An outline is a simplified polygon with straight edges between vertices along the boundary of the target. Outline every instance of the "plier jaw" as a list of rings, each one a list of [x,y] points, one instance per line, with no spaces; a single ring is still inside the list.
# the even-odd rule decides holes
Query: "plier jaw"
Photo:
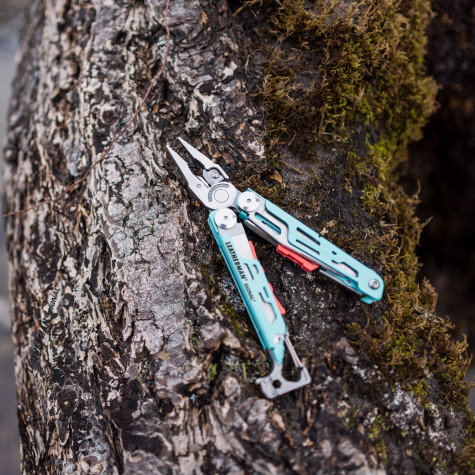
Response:
[[[186,181],[190,189],[201,203],[210,210],[220,209],[234,206],[238,193],[237,189],[230,183],[228,175],[224,171],[219,165],[213,162],[200,152],[181,138],[179,138],[180,141],[193,158],[199,162],[203,167],[202,177],[197,176],[193,173],[184,159],[167,144],[167,148]]]

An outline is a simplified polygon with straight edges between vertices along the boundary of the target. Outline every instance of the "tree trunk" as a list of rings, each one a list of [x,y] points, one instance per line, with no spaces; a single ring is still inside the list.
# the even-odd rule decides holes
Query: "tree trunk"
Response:
[[[428,80],[421,74],[397,84],[387,95],[375,95],[374,76],[361,74],[358,88],[346,88],[367,63],[365,12],[383,12],[378,26],[395,21],[404,33],[396,47],[382,45],[378,70],[389,75],[395,57],[421,33],[427,13],[427,4],[360,3],[358,12],[345,5],[313,4],[292,0],[264,5],[253,1],[238,13],[238,2],[222,0],[171,0],[169,10],[170,48],[165,71],[136,121],[80,186],[54,203],[6,218],[11,274],[12,311],[23,472],[28,473],[437,473],[463,471],[471,462],[465,446],[474,425],[464,402],[463,369],[466,362],[463,345],[449,341],[447,323],[433,314],[434,298],[427,283],[416,285],[417,262],[413,254],[420,228],[412,214],[414,203],[397,187],[394,169],[401,159],[390,146],[391,160],[376,147],[395,131],[412,139],[408,124],[396,127],[388,108],[378,116],[383,97],[394,98],[393,115],[418,114],[419,128],[429,108],[407,111],[405,101],[414,102],[412,84],[422,89]],[[165,1],[33,0],[27,12],[11,109],[6,154],[6,211],[15,211],[54,197],[82,176],[134,114],[153,76],[162,65],[166,46]],[[310,370],[313,384],[272,401],[263,398],[253,380],[269,371],[265,356],[206,224],[207,211],[195,202],[163,147],[181,135],[223,166],[239,190],[251,186],[384,276],[386,289],[384,301],[367,307],[354,295],[316,273],[305,275],[296,265],[275,254],[272,247],[256,237],[257,252],[277,295],[288,311],[285,317],[293,343]],[[330,61],[346,61],[349,34],[356,36],[354,55],[361,60],[346,80]],[[421,67],[406,53],[407,72]],[[369,110],[366,122],[360,121],[364,104]]]

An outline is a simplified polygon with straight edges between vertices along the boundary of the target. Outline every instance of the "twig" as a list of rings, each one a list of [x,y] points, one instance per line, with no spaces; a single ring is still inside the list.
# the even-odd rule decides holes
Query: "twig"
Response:
[[[88,176],[93,169],[107,157],[112,148],[125,133],[141,112],[148,97],[162,75],[164,73],[168,57],[170,38],[170,33],[167,20],[170,0],[166,0],[165,10],[163,18],[166,31],[166,47],[161,67],[160,69],[152,80],[139,106],[131,118],[123,128],[114,137],[100,157],[91,164],[86,170],[81,178],[67,186],[64,190],[53,198],[39,202],[29,207],[22,209],[5,213],[4,217],[25,213],[38,208],[44,205],[54,203],[71,191],[79,186]]]
[[[304,174],[305,173],[301,170],[297,168],[291,164],[281,159],[280,162],[284,164],[286,166],[292,169],[300,174]]]

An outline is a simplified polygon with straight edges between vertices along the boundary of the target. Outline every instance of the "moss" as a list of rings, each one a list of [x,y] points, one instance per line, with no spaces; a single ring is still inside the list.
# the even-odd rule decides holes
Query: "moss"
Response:
[[[207,369],[207,378],[209,382],[211,382],[215,380],[218,374],[217,365],[212,363],[212,364],[209,365]]]
[[[192,322],[191,321],[192,327],[192,329],[190,335],[190,341],[195,348],[198,348],[200,344],[201,336],[200,331],[200,327]]]
[[[148,372],[149,364],[148,366],[148,361],[144,360],[143,362],[142,360],[142,367],[137,377],[137,380],[142,381],[146,376]]]
[[[247,373],[246,369],[247,365],[244,361],[241,365],[242,371],[242,375],[245,382],[247,379]]]
[[[368,432],[368,437],[372,442],[375,449],[378,454],[378,456],[383,463],[386,463],[387,459],[387,455],[386,446],[384,439],[384,434],[388,429],[385,423],[384,419],[381,415],[377,415],[374,420]]]
[[[278,42],[270,51],[261,93],[267,117],[268,144],[271,152],[277,142],[284,140],[296,140],[301,157],[316,158],[316,142],[345,142],[351,134],[351,124],[362,128],[380,123],[400,140],[416,138],[419,134],[421,117],[426,117],[434,108],[435,83],[423,73],[423,56],[425,49],[424,25],[430,12],[428,1],[400,2],[376,0],[347,5],[323,0],[311,3],[300,0],[283,0],[278,2],[266,2]],[[316,74],[308,74],[309,64],[316,68]],[[281,47],[284,41],[289,47]],[[254,1],[247,4],[262,3]]]
[[[137,380],[141,382],[148,382],[146,381],[150,379],[150,373],[151,367],[150,363],[151,361],[151,357],[149,351],[144,347],[141,353],[140,359],[141,363],[141,369],[138,375],[137,376]]]
[[[386,0],[366,0],[357,4],[319,0],[312,2],[301,0],[282,0],[268,1],[250,0],[245,7],[258,7],[272,25],[273,41],[268,42],[266,53],[268,58],[260,93],[266,118],[266,136],[270,167],[279,167],[279,152],[282,144],[301,159],[319,162],[326,173],[332,173],[348,196],[359,196],[360,206],[366,210],[368,227],[358,230],[342,230],[340,239],[351,242],[350,248],[380,264],[385,282],[385,296],[379,312],[372,313],[366,326],[354,322],[347,327],[353,342],[383,368],[388,383],[397,382],[414,393],[424,407],[434,398],[466,413],[467,442],[465,451],[459,458],[459,466],[467,468],[474,453],[474,422],[466,403],[468,386],[463,380],[468,363],[466,342],[450,338],[451,322],[435,314],[436,293],[428,281],[417,282],[419,266],[416,250],[423,225],[416,216],[417,196],[408,196],[398,183],[398,170],[407,157],[407,145],[420,137],[422,126],[435,108],[436,83],[424,72],[426,38],[424,30],[430,15],[429,0],[400,1]],[[325,164],[317,151],[317,145],[335,151]],[[386,429],[378,424],[370,434],[380,440],[378,432]],[[340,170],[334,159],[335,154],[345,158]]]

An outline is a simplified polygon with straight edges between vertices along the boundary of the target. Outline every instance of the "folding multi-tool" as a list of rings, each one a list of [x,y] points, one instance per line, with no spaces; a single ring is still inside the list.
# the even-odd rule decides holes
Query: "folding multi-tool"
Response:
[[[307,272],[319,269],[321,273],[327,276],[360,295],[363,302],[370,304],[381,299],[384,285],[380,276],[271,202],[250,189],[241,193],[230,181],[223,169],[185,141],[179,138],[183,146],[204,168],[201,178],[195,175],[182,157],[167,145],[168,150],[178,166],[190,189],[201,203],[211,210],[208,219],[209,225],[249,314],[260,341],[272,365],[270,373],[256,381],[266,398],[274,398],[310,383],[310,375],[296,353],[290,341],[283,315],[285,311],[275,296],[252,244],[247,238],[242,222],[247,227],[276,246],[277,252],[293,261]],[[284,344],[288,349],[294,365],[299,373],[295,381],[283,376]]]

